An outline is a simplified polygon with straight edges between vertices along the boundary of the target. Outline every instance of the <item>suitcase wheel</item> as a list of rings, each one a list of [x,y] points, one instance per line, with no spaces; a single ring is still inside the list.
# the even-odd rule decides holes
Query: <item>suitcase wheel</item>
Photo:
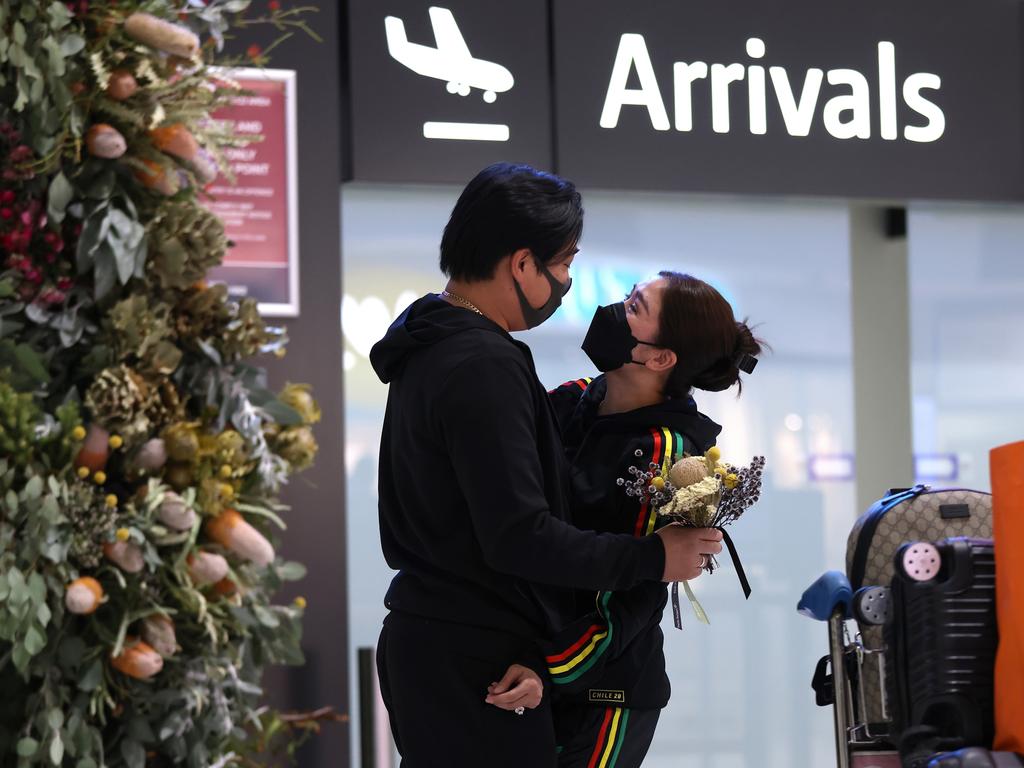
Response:
[[[937,548],[931,543],[918,542],[906,547],[903,553],[901,564],[904,573],[909,579],[920,582],[928,581],[935,578],[939,572],[941,564],[941,556]]]
[[[885,587],[864,587],[855,593],[853,602],[854,614],[857,621],[863,625],[879,626],[888,623],[891,615],[891,607],[890,590]]]

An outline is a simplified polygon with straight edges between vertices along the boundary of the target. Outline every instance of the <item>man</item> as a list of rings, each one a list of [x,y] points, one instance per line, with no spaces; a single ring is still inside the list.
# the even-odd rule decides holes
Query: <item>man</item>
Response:
[[[404,768],[501,766],[554,767],[556,749],[547,697],[536,708],[537,671],[544,668],[535,643],[568,623],[575,614],[571,589],[625,589],[644,581],[693,579],[700,574],[705,555],[721,552],[721,533],[670,526],[647,538],[583,532],[569,525],[564,458],[557,426],[528,348],[508,333],[537,326],[553,314],[571,283],[569,273],[582,230],[581,196],[570,182],[523,165],[496,164],[484,170],[463,190],[441,239],[441,270],[451,279],[441,295],[429,294],[410,305],[373,349],[370,360],[382,381],[390,385],[380,453],[379,504],[382,545],[388,564],[398,571],[384,600],[389,610],[378,646],[378,672]]]

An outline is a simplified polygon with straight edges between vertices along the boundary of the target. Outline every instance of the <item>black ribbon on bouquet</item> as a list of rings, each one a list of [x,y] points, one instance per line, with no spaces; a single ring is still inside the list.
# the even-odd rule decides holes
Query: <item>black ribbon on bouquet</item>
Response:
[[[752,591],[736,549],[734,542],[728,533],[724,528],[717,528],[722,532],[724,541],[728,550],[746,600],[749,599]],[[671,596],[674,625],[677,629],[682,629],[681,611],[679,606],[678,582],[673,582],[671,590]]]
[[[752,591],[738,555],[736,548],[728,532],[723,528],[718,529],[722,531],[724,541],[726,544],[743,591],[745,599],[749,599]]]

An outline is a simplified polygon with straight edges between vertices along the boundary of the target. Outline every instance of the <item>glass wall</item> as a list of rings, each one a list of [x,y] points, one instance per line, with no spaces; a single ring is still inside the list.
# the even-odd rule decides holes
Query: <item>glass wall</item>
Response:
[[[746,603],[730,565],[694,584],[712,624],[700,626],[684,604],[684,631],[666,621],[667,656],[674,692],[645,765],[660,768],[764,766],[815,768],[834,760],[830,710],[815,708],[809,682],[815,660],[826,652],[825,628],[795,614],[795,604],[802,590],[827,567],[841,566],[846,536],[856,512],[851,477],[811,480],[810,461],[853,454],[848,221],[844,204],[583,191],[587,219],[581,254],[573,266],[573,287],[560,311],[545,325],[522,336],[532,347],[541,377],[549,386],[593,372],[579,346],[596,304],[619,300],[633,283],[666,268],[690,272],[715,284],[773,347],[737,400],[734,392],[697,397],[702,410],[725,427],[720,443],[725,456],[740,463],[761,452],[769,461],[762,503],[736,524],[733,533],[754,591]],[[391,575],[379,552],[376,508],[377,454],[386,390],[369,368],[368,351],[394,317],[415,297],[444,286],[435,264],[440,234],[458,192],[458,188],[346,185],[342,194],[346,400],[346,459],[348,476],[350,652],[355,670],[355,648],[374,645],[384,613],[382,598]]]
[[[914,415],[914,444],[920,478],[925,481],[989,490],[988,450],[998,445],[1024,439],[1024,233],[1024,211],[1019,207],[920,205],[911,208],[908,222],[911,292],[912,376]]]

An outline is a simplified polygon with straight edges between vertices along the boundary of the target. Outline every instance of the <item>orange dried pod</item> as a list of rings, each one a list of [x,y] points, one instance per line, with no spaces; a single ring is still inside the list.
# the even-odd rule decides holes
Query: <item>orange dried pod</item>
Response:
[[[177,642],[174,623],[169,617],[161,615],[155,615],[147,618],[143,621],[142,635],[144,640],[165,659],[173,656],[177,649]]]
[[[102,601],[104,593],[101,585],[95,578],[86,576],[74,580],[67,586],[65,594],[65,604],[69,612],[79,615],[87,615],[96,611]]]
[[[124,571],[131,574],[139,573],[144,569],[145,563],[143,551],[137,544],[129,541],[105,542],[102,547],[105,556]]]
[[[268,540],[235,510],[227,509],[215,518],[206,523],[205,529],[208,536],[226,549],[260,566],[266,566],[274,560],[275,554],[273,547]]]
[[[179,189],[178,179],[174,176],[167,173],[165,166],[160,163],[146,158],[138,160],[142,167],[135,167],[135,178],[146,187],[168,196],[175,194]]]
[[[118,101],[123,101],[134,95],[139,89],[138,83],[134,76],[129,72],[125,70],[117,70],[112,73],[107,86],[107,95],[112,99]]]
[[[163,667],[163,658],[151,646],[135,637],[126,638],[125,646],[120,654],[111,658],[111,665],[116,669],[124,674],[136,679],[143,680],[150,679],[159,673]]]
[[[85,467],[93,473],[104,470],[110,453],[109,440],[109,432],[98,425],[93,424],[89,426],[88,431],[74,463],[76,467]]]
[[[116,159],[122,157],[127,150],[127,144],[122,134],[110,125],[101,123],[91,126],[86,135],[86,145],[88,150],[93,156],[105,159]]]
[[[199,550],[187,557],[190,575],[195,583],[199,585],[215,584],[225,578],[229,570],[229,564],[223,556],[215,553]]]
[[[224,597],[231,597],[239,591],[238,586],[235,582],[228,578],[223,578],[215,584],[213,588],[215,593]]]
[[[201,185],[207,185],[215,181],[220,171],[216,161],[210,153],[200,148],[197,153],[190,162],[191,167]]]
[[[149,135],[155,146],[162,151],[175,157],[185,162],[191,162],[201,150],[195,139],[185,126],[180,123],[176,123],[151,130]]]
[[[200,51],[200,39],[186,27],[171,23],[147,13],[136,12],[130,15],[124,22],[124,30],[132,39],[167,53],[191,59]]]

